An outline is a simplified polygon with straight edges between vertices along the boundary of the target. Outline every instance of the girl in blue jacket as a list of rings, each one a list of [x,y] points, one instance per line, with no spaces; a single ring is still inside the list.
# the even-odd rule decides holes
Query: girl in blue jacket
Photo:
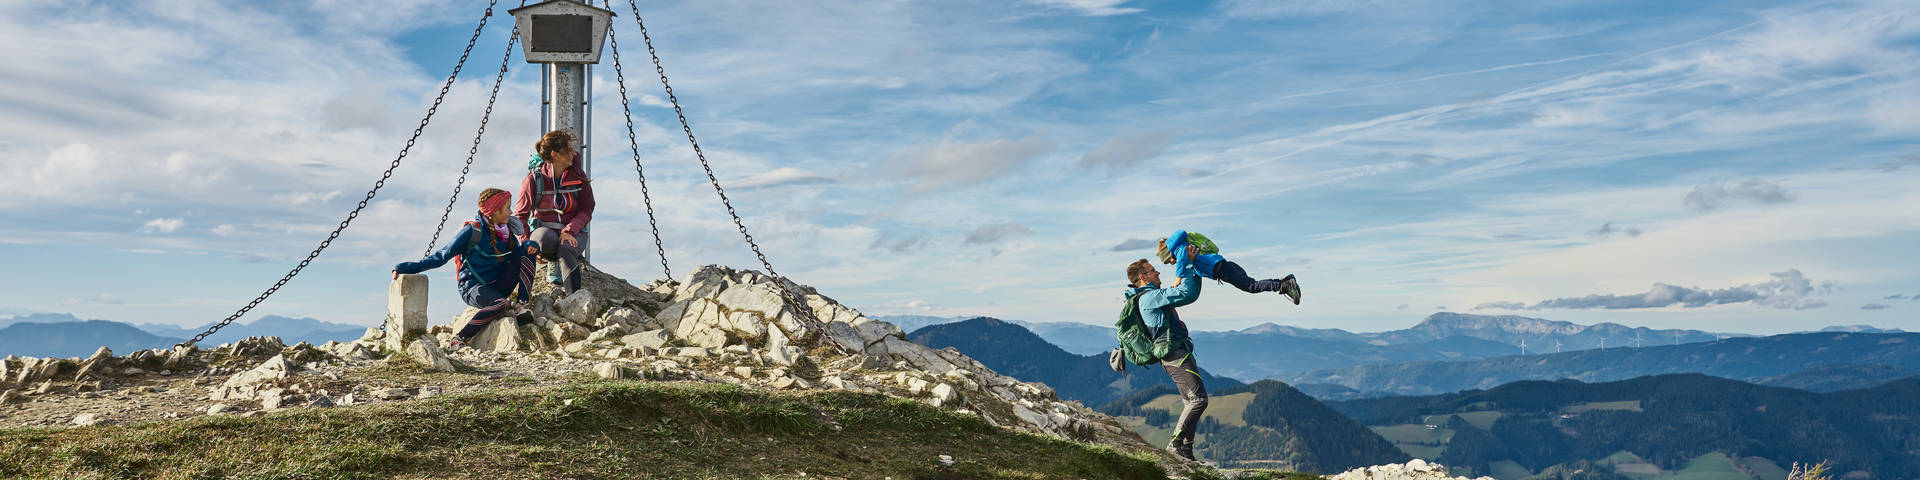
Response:
[[[524,306],[530,299],[535,258],[539,246],[532,241],[517,242],[508,226],[513,196],[503,189],[489,188],[479,194],[479,213],[473,221],[466,222],[456,236],[441,250],[419,261],[400,263],[393,268],[393,275],[418,273],[440,267],[450,260],[455,262],[457,284],[464,302],[480,310],[451,342],[451,347],[463,346],[493,321],[510,312],[525,312]],[[518,305],[508,296],[518,289]]]
[[[1255,280],[1237,263],[1226,260],[1217,253],[1200,254],[1189,240],[1188,231],[1178,230],[1173,235],[1159,240],[1157,255],[1164,264],[1172,264],[1176,277],[1181,278],[1195,275],[1228,283],[1243,291],[1251,293],[1277,292],[1287,297],[1297,306],[1300,302],[1301,292],[1295,276],[1290,274],[1280,279]]]

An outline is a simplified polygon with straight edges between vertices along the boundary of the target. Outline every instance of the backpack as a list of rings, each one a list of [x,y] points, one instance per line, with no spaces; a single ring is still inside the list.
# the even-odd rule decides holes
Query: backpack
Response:
[[[1138,365],[1151,365],[1157,363],[1174,350],[1171,325],[1164,329],[1156,336],[1152,334],[1145,324],[1138,307],[1138,293],[1127,298],[1116,324],[1117,330],[1117,337],[1120,347],[1117,351],[1128,362]]]
[[[1218,254],[1220,250],[1218,246],[1207,237],[1201,234],[1193,232],[1187,232],[1187,240],[1189,244],[1194,245],[1197,249],[1199,254]]]

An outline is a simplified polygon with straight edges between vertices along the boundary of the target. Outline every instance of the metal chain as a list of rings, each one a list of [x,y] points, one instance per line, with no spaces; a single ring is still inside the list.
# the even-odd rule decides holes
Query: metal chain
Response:
[[[475,158],[504,78],[505,73],[507,73],[512,51],[517,42],[518,30],[516,25],[511,34],[486,107],[459,178],[440,220],[436,225],[436,229],[422,256],[431,255],[439,237],[443,233],[446,222],[455,204]],[[525,0],[520,3],[525,5]]]
[[[637,144],[637,138],[621,65],[617,39],[614,29],[610,27],[608,32],[620,95],[622,100],[622,106],[626,116],[626,122],[637,175],[639,180],[645,206],[663,271],[668,281],[673,279],[660,235],[641,163],[641,159]],[[608,10],[613,9],[609,0],[602,0],[603,4]]]
[[[228,325],[258,305],[282,287],[305,268],[343,232],[384,185],[414,145],[437,110],[463,66],[492,13],[496,0],[490,0],[488,6],[453,71],[445,80],[437,96],[403,148],[373,187],[340,224],[304,259],[278,281],[242,308],[207,330],[180,344],[175,347],[193,345]]]
[[[745,240],[769,274],[773,276],[783,296],[789,302],[810,321],[818,322],[810,308],[806,308],[788,288],[782,278],[774,269],[748,231],[739,215],[731,204],[703,153],[679,104],[645,26],[635,1],[628,0],[636,22],[668,98],[693,149],[711,183],[730,216]]]

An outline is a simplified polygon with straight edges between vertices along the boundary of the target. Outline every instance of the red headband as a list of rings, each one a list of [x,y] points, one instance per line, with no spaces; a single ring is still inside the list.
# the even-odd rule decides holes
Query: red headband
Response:
[[[494,212],[498,211],[512,200],[511,196],[502,191],[494,195],[484,199],[480,203],[480,213],[483,215],[490,215]]]

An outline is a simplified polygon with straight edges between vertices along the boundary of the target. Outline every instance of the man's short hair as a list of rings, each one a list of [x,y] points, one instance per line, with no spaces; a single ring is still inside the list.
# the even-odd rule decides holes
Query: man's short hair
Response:
[[[1137,285],[1139,276],[1152,269],[1151,263],[1148,259],[1142,258],[1128,265],[1127,270],[1127,277],[1130,285]]]

